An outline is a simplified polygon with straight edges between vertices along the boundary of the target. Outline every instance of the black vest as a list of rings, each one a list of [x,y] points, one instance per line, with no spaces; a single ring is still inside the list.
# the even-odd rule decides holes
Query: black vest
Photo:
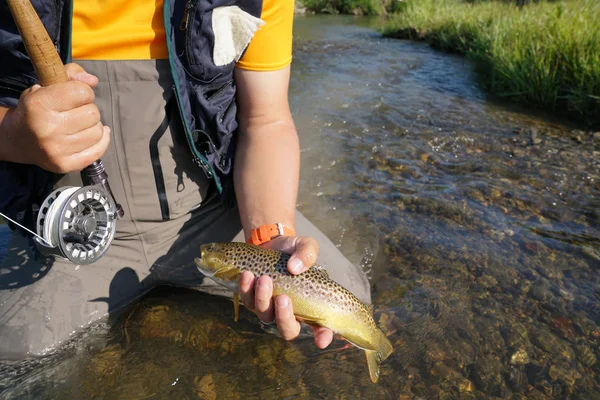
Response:
[[[212,10],[218,7],[234,5],[256,17],[261,17],[262,0],[164,0],[164,21],[169,57],[177,102],[190,148],[195,162],[215,184],[219,192],[223,193],[225,187],[231,187],[232,164],[235,147],[235,134],[237,127],[235,94],[236,90],[233,78],[234,62],[223,66],[215,66],[212,57],[214,35],[212,27]],[[28,227],[35,226],[33,207],[42,203],[60,177],[35,166],[0,162],[0,211]],[[22,91],[36,83],[37,77],[17,30],[5,0],[0,0],[0,106],[15,106]],[[43,22],[64,63],[71,62],[71,38],[72,0],[31,0],[32,4]]]

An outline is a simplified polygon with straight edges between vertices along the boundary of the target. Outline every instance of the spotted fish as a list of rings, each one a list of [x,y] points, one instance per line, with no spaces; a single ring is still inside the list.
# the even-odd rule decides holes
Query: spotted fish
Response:
[[[239,314],[239,293],[238,284],[240,274],[244,271],[250,271],[256,276],[269,275],[273,280],[273,288],[274,296],[285,294],[291,298],[296,318],[310,325],[326,327],[339,334],[350,343],[364,350],[371,380],[375,383],[379,380],[380,365],[393,351],[391,343],[382,331],[376,326],[371,308],[360,301],[350,292],[329,278],[328,274],[324,268],[316,264],[300,275],[291,275],[287,270],[288,254],[245,243],[210,243],[201,246],[201,258],[195,258],[196,265],[203,274],[234,292],[234,309],[236,322]]]

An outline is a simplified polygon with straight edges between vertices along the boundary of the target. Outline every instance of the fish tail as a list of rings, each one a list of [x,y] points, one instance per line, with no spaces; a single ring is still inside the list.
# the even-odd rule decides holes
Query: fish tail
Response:
[[[369,350],[365,350],[365,353],[367,361],[370,378],[373,383],[377,383],[379,378],[380,372],[380,361],[379,363],[377,352]]]
[[[390,356],[393,352],[393,348],[392,344],[385,334],[384,333],[380,331],[380,341],[379,345],[378,352],[380,355],[381,360],[380,361],[382,362]]]
[[[373,383],[377,383],[379,379],[380,373],[380,364],[386,359],[390,356],[393,351],[392,345],[388,338],[381,331],[380,342],[377,350],[365,350],[365,353],[367,361],[369,372],[370,377]]]

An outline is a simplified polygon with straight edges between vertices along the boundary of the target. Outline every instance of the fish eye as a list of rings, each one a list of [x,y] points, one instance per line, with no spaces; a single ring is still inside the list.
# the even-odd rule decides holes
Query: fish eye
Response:
[[[216,247],[215,243],[211,243],[206,246],[207,251],[214,251]]]

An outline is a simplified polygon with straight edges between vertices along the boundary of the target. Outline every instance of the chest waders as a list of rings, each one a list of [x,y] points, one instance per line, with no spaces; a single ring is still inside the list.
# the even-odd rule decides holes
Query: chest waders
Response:
[[[237,121],[236,89],[233,74],[235,62],[216,66],[212,52],[215,40],[211,24],[213,9],[227,6],[235,6],[257,18],[261,15],[262,0],[165,0],[163,6],[164,21],[172,84],[176,97],[175,103],[182,121],[184,133],[194,164],[214,186],[223,199],[234,199],[232,169]],[[82,186],[55,187],[61,176],[43,170],[37,166],[0,162],[0,179],[8,190],[0,195],[0,212],[27,237],[33,232],[36,236],[29,240],[41,254],[55,256],[77,264],[92,264],[105,254],[114,237],[117,220],[123,216],[123,210],[113,197],[102,162],[99,160],[81,172]],[[9,28],[0,30],[0,53],[7,55],[6,63],[0,64],[0,105],[16,107],[17,95],[38,81],[42,84],[48,84],[37,70],[44,71],[35,61],[31,55],[24,52],[19,42],[26,37],[15,34],[10,27],[14,22],[8,12],[0,15],[0,26]],[[71,23],[73,3],[69,0],[56,0],[44,8],[42,0],[0,0],[0,9],[4,9],[3,2],[11,8],[20,4],[29,9],[29,19],[41,20],[45,29],[38,29],[48,46],[41,59],[44,64],[58,52],[60,62],[70,62]],[[37,47],[25,44],[27,53],[35,53]],[[63,70],[62,63],[50,63],[57,70]],[[29,231],[33,226],[36,232]]]
[[[0,360],[46,356],[78,343],[75,339],[87,337],[103,338],[112,321],[153,288],[166,285],[177,288],[186,288],[217,296],[231,297],[230,291],[201,274],[193,263],[202,243],[246,241],[235,202],[226,194],[231,181],[232,158],[237,128],[234,71],[235,63],[216,65],[212,56],[214,46],[213,11],[234,5],[257,18],[261,12],[261,0],[165,0],[163,9],[169,60],[73,60],[98,79],[95,101],[103,120],[111,124],[112,136],[109,148],[102,158],[115,196],[125,212],[109,250],[92,264],[79,268],[69,260],[58,257],[42,259],[31,253],[30,237],[19,232],[12,235],[0,265]],[[33,165],[0,162],[0,211],[27,227],[36,226],[33,213],[55,189],[68,186],[80,188],[89,185],[77,172],[56,176]],[[36,83],[37,78],[4,0],[0,0],[0,105],[14,108],[22,91]],[[326,266],[330,277],[365,302],[370,303],[369,281],[359,266],[345,258],[339,248],[296,210],[295,225],[297,235],[313,237],[319,244],[319,261]],[[72,0],[30,0],[50,35],[63,63],[70,63]]]

